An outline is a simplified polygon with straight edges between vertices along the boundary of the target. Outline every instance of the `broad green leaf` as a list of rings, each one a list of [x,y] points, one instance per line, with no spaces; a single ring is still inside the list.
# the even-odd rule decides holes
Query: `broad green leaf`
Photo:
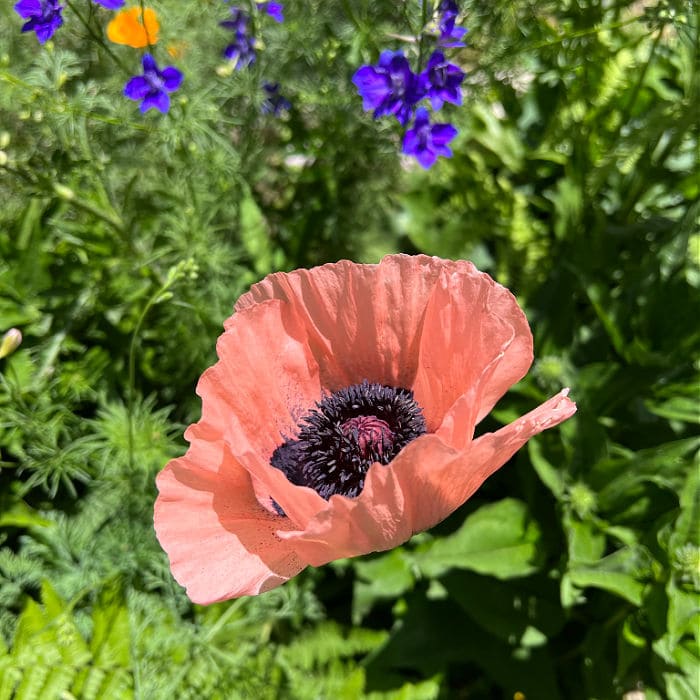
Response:
[[[654,448],[642,450],[624,457],[616,457],[603,460],[595,465],[596,479],[602,480],[603,475],[607,474],[604,487],[598,492],[598,503],[602,510],[621,511],[636,487],[647,481],[674,492],[684,481],[693,458],[690,454],[697,451],[700,446],[700,438],[694,437],[662,444]]]
[[[676,521],[669,543],[670,548],[680,548],[687,544],[700,546],[700,465],[696,459],[689,471],[684,485],[679,495],[680,505],[680,513]],[[697,573],[700,578],[700,572]]]
[[[467,615],[486,631],[512,646],[535,647],[543,645],[560,630],[566,620],[558,600],[557,582],[539,577],[512,582],[496,581],[492,578],[464,571],[452,571],[441,580],[452,599],[458,602]]]
[[[592,521],[580,521],[570,514],[563,518],[563,523],[567,536],[570,565],[579,564],[595,563],[601,558],[605,551],[606,541],[605,535],[601,533]]]
[[[381,599],[396,598],[412,587],[414,583],[414,578],[411,568],[411,563],[404,550],[397,548],[388,553],[372,559],[364,559],[353,560],[353,565],[357,574],[353,597],[353,621],[357,625],[370,609],[375,601]]]
[[[571,582],[580,588],[593,587],[605,590],[621,597],[638,606],[642,604],[645,582],[650,575],[650,565],[648,553],[640,547],[636,548],[625,547],[592,564],[575,564],[568,569],[567,573]]]
[[[530,517],[527,507],[523,502],[513,499],[505,499],[500,502],[484,506],[468,517],[458,531],[451,535],[433,541],[419,547],[415,553],[415,563],[425,576],[436,577],[453,568],[466,569],[504,579],[525,576],[537,570],[538,545],[540,537],[539,527]]]

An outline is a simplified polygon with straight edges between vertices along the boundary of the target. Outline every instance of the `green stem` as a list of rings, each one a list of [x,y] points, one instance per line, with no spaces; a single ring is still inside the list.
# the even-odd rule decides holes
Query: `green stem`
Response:
[[[128,459],[129,473],[133,475],[134,469],[134,427],[133,414],[135,391],[135,369],[136,347],[140,331],[146,316],[158,297],[167,288],[164,284],[148,301],[138,319],[132,335],[129,351],[128,366],[127,408],[128,426],[127,424]]]
[[[614,24],[602,26],[597,26],[565,34],[554,40],[550,40],[529,46],[527,50],[537,50],[557,45],[566,40],[596,34],[603,31],[607,31],[620,28],[642,20],[642,17],[634,17]]]
[[[89,21],[77,8],[71,0],[66,0],[66,3],[71,10],[78,18],[92,39],[102,47],[105,51],[124,72],[125,74],[130,75],[132,72],[111,49],[104,40],[104,39],[91,25]]]
[[[618,132],[629,119],[632,111],[640,92],[649,69],[661,40],[663,31],[659,29],[654,39],[647,59],[636,81],[631,95],[625,107],[622,112],[620,123],[618,127]]]

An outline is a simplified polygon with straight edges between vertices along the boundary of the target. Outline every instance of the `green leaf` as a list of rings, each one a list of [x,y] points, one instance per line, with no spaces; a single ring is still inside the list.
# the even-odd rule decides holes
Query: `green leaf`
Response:
[[[670,548],[679,548],[689,543],[696,546],[700,546],[700,470],[696,461],[689,471],[685,482],[679,494],[680,508],[680,513],[676,521],[669,543]]]
[[[538,577],[514,582],[495,581],[491,578],[463,571],[455,571],[447,574],[441,581],[450,595],[474,621],[486,631],[513,646],[536,647],[544,644],[562,628],[565,620],[563,611],[558,601],[558,587],[555,581],[542,579]]]
[[[540,440],[530,440],[527,444],[528,452],[533,466],[537,474],[541,480],[550,490],[557,499],[561,500],[565,492],[566,486],[566,482],[564,473],[553,465],[544,457]]]
[[[240,234],[243,245],[254,262],[256,271],[260,274],[266,274],[272,270],[273,262],[273,255],[269,237],[267,221],[248,188],[246,186],[240,205]]]
[[[700,424],[700,412],[697,398],[683,397],[678,396],[667,400],[662,403],[657,403],[648,402],[644,405],[654,414],[670,420],[676,420],[689,423]]]
[[[537,570],[538,545],[540,538],[539,526],[530,518],[526,504],[515,499],[505,499],[500,502],[484,506],[468,517],[457,532],[419,547],[415,553],[415,563],[425,576],[436,577],[453,568],[466,569],[504,579],[525,576]]]
[[[99,598],[92,615],[93,623],[93,632],[90,647],[95,665],[107,668],[116,667],[129,668],[131,664],[130,657],[130,637],[128,611],[117,592],[105,590]]]
[[[352,621],[357,625],[371,608],[376,600],[396,598],[412,588],[414,581],[410,560],[402,549],[398,548],[386,554],[370,559],[361,559],[353,560],[353,564],[358,577],[354,585]]]
[[[593,564],[575,565],[568,569],[567,576],[572,583],[580,588],[593,587],[605,590],[623,598],[637,606],[641,606],[645,587],[645,580],[651,575],[650,568],[650,557],[642,547],[633,548],[625,547]]]
[[[606,539],[593,522],[588,520],[580,521],[570,514],[563,518],[563,523],[567,536],[569,559],[570,564],[585,564],[597,562],[605,552]]]

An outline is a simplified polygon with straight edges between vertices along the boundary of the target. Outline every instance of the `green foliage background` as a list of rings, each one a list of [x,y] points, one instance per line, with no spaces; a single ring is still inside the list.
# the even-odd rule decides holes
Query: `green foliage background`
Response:
[[[157,59],[178,64],[187,77],[168,115],[146,114],[120,95],[125,80],[138,69],[139,51],[110,44],[112,56],[89,37],[101,37],[110,14],[85,0],[75,0],[54,40],[41,48],[6,2],[0,12],[0,330],[21,327],[25,342],[0,368],[0,698],[292,698],[430,699],[435,698],[616,698],[636,690],[651,699],[696,700],[699,691],[700,563],[699,403],[700,339],[699,8],[695,1],[464,2],[469,47],[450,54],[466,71],[464,107],[444,110],[460,130],[453,156],[426,172],[398,157],[400,135],[391,120],[372,121],[349,80],[355,70],[419,26],[418,2],[287,2],[285,24],[266,23],[258,62],[249,71],[233,72],[217,53],[228,37],[216,24],[227,15],[219,0],[153,1],[162,23]],[[580,408],[574,419],[536,438],[445,523],[392,551],[312,569],[266,595],[204,607],[193,606],[173,580],[153,532],[154,476],[169,458],[184,452],[183,427],[200,416],[195,380],[215,359],[215,340],[238,295],[266,273],[344,258],[373,262],[395,250],[470,259],[516,293],[533,325],[537,360],[530,374],[501,401],[483,429],[512,420],[566,385]],[[295,106],[282,118],[260,115],[262,80],[278,81]],[[168,60],[167,44],[181,55]]]

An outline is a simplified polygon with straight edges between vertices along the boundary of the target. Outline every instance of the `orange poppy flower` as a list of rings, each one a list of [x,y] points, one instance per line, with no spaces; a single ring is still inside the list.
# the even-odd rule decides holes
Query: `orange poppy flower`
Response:
[[[309,565],[316,567],[335,559],[389,549],[443,520],[463,503],[532,436],[567,419],[577,410],[565,389],[529,413],[497,431],[474,438],[474,428],[512,384],[524,376],[532,362],[532,337],[526,318],[512,294],[468,262],[395,254],[372,266],[343,261],[307,270],[271,274],[239,299],[217,344],[219,361],[202,375],[197,390],[203,401],[202,418],[184,433],[191,445],[184,456],[170,461],[156,479],[159,493],[155,506],[155,530],[170,559],[172,572],[194,602],[204,604],[263,592],[283,583]]]
[[[159,25],[155,11],[150,8],[144,8],[143,14],[140,7],[133,7],[117,12],[107,26],[107,38],[114,43],[126,45],[135,48],[141,48],[156,44],[158,40]]]

